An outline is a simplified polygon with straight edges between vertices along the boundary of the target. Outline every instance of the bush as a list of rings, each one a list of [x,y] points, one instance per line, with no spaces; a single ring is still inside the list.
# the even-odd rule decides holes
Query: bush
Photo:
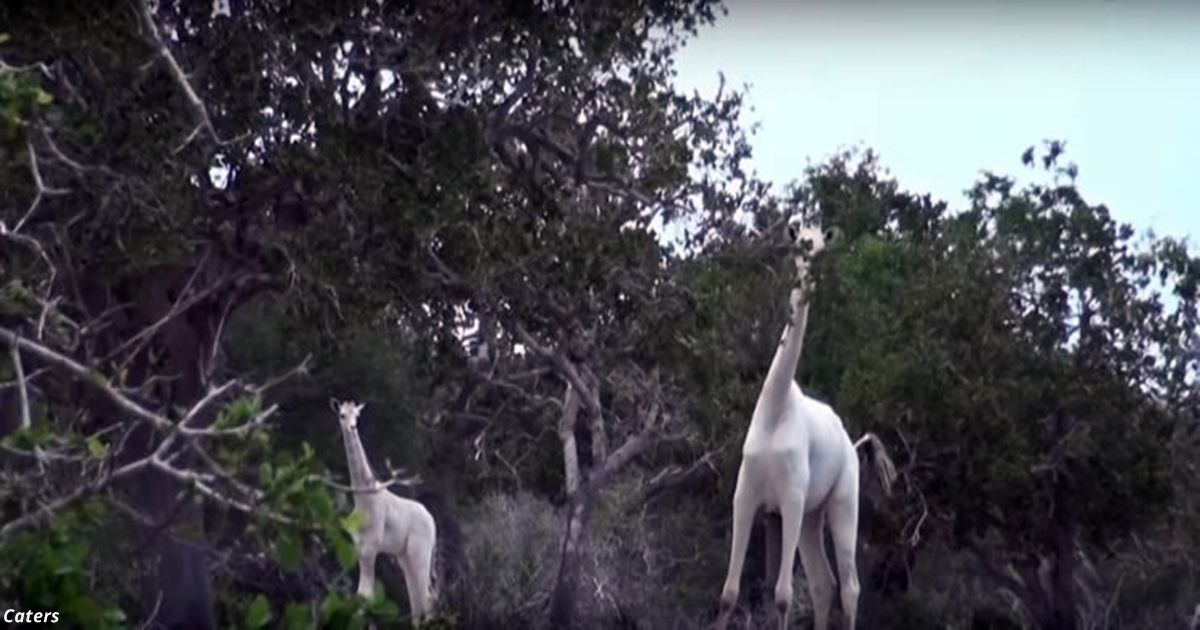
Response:
[[[562,518],[548,502],[524,491],[514,495],[494,494],[486,497],[463,522],[464,546],[470,577],[466,588],[469,623],[471,627],[540,627],[546,623],[545,607],[556,577],[562,537]]]

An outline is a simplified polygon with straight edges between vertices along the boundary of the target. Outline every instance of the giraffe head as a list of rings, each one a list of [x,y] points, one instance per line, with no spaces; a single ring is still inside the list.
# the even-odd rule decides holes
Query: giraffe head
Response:
[[[796,266],[798,279],[802,282],[807,282],[809,278],[809,272],[813,258],[825,250],[836,238],[836,232],[832,228],[823,230],[818,226],[800,220],[788,222],[787,229],[788,239],[792,246],[794,254],[793,259]]]
[[[356,429],[359,416],[365,404],[361,403],[357,403],[350,401],[339,401],[335,399],[331,399],[331,406],[338,415],[339,422],[343,429]]]

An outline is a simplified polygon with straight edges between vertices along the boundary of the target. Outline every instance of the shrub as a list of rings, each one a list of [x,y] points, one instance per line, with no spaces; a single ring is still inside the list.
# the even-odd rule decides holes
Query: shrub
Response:
[[[514,495],[494,494],[486,497],[463,522],[464,548],[470,575],[466,588],[468,612],[471,627],[538,627],[545,624],[544,610],[556,576],[562,533],[562,518],[550,503],[524,491]]]

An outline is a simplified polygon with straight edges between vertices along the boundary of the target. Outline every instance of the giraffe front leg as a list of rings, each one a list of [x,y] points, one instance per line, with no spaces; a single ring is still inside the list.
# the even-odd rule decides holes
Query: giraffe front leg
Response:
[[[779,630],[785,630],[788,626],[791,605],[794,594],[793,583],[794,562],[798,547],[805,508],[805,495],[801,492],[796,492],[793,496],[789,497],[780,505],[781,533],[780,566],[775,589],[775,604]]]
[[[375,565],[377,554],[376,550],[362,549],[359,553],[358,564],[359,562],[359,580],[357,594],[361,597],[369,599],[373,596],[374,592],[375,578]]]
[[[753,520],[757,506],[750,494],[746,492],[742,486],[742,477],[739,476],[738,488],[735,490],[733,516],[733,531],[727,577],[721,593],[718,616],[715,627],[719,630],[723,630],[727,628],[739,596],[741,576]]]

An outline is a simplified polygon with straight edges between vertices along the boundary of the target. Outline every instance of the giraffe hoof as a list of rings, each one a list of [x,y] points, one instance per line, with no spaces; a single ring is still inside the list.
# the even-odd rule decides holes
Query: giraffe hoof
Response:
[[[717,630],[725,630],[728,626],[730,618],[734,608],[734,604],[726,601],[723,599],[720,604],[718,616],[716,621],[713,627]]]
[[[788,619],[790,604],[790,602],[776,602],[775,607],[776,617],[779,630],[785,630],[788,625]]]

